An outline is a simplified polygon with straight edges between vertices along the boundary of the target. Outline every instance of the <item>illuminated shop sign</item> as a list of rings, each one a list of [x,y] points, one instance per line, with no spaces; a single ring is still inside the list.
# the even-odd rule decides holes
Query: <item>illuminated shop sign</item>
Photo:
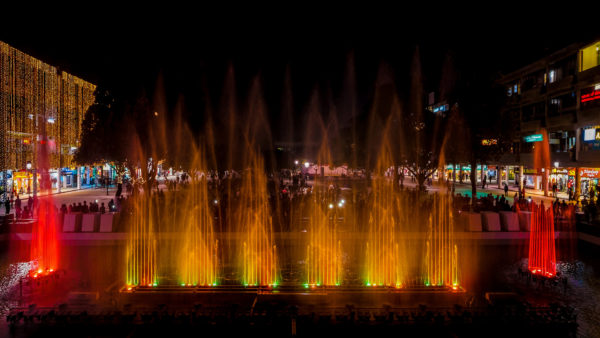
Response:
[[[528,143],[532,142],[536,142],[543,141],[543,135],[541,134],[532,134],[534,135],[529,135],[524,137],[525,142],[529,142]]]
[[[587,178],[600,178],[600,169],[598,168],[581,168],[579,172],[580,176],[580,177]]]
[[[497,145],[498,140],[496,139],[482,139],[481,143],[484,147],[485,146]]]
[[[593,141],[600,140],[600,130],[599,130],[595,128],[587,128],[589,129],[584,129],[584,141]]]
[[[581,101],[582,103],[586,102],[593,101],[600,99],[600,85],[596,85],[593,89],[589,89],[588,88],[589,92],[583,93],[581,95]]]

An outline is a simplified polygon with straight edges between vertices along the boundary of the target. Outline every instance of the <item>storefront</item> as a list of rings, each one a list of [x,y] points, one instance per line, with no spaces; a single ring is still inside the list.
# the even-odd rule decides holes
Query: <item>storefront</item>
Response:
[[[552,168],[549,177],[549,191],[552,191],[553,184],[556,184],[558,191],[562,192],[566,192],[568,187],[569,175],[569,169],[565,168]]]
[[[524,187],[532,189],[543,190],[542,178],[543,173],[542,170],[538,170],[534,168],[532,169],[528,168],[524,168]]]
[[[64,168],[61,170],[62,182],[62,187],[64,188],[73,187],[77,187],[77,171],[73,169],[69,168]]]
[[[579,168],[579,172],[581,183],[581,195],[589,198],[590,188],[592,187],[595,189],[599,182],[600,176],[600,168]]]
[[[33,174],[28,171],[22,170],[13,172],[12,181],[13,191],[17,194],[33,193]],[[38,176],[38,180],[37,182],[39,187],[39,174]]]

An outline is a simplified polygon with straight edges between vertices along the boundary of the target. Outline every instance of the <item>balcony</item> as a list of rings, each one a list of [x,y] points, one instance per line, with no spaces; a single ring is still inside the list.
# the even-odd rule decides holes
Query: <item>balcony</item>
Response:
[[[548,84],[548,93],[552,93],[558,91],[564,90],[570,88],[574,83],[575,79],[573,75],[570,75],[558,80],[553,83]]]
[[[578,73],[577,78],[578,86],[581,88],[594,85],[595,84],[600,83],[600,66],[595,66],[597,67],[591,68],[589,69]]]

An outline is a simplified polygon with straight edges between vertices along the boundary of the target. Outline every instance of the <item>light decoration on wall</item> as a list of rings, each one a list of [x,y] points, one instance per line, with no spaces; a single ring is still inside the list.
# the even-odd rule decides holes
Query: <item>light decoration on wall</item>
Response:
[[[96,86],[79,78],[64,72],[59,72],[56,68],[30,56],[0,41],[0,93],[9,94],[0,96],[0,170],[24,168],[27,160],[36,162],[35,147],[23,147],[22,138],[37,139],[39,135],[45,134],[48,139],[54,139],[58,145],[76,146],[81,135],[81,126],[85,112],[94,101],[94,93]],[[56,153],[50,155],[50,167],[59,167],[70,166],[72,162],[72,154]]]

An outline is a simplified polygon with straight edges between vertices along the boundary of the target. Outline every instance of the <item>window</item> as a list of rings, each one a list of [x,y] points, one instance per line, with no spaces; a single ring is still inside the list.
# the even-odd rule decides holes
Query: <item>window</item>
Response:
[[[556,80],[556,71],[554,70],[550,70],[549,75],[549,81],[550,83],[554,83]]]
[[[510,96],[508,97],[512,96],[512,86],[510,86],[509,88],[508,86],[507,95],[508,96]]]
[[[600,65],[600,41],[579,50],[579,63],[580,61],[579,71],[584,71],[597,66]]]

